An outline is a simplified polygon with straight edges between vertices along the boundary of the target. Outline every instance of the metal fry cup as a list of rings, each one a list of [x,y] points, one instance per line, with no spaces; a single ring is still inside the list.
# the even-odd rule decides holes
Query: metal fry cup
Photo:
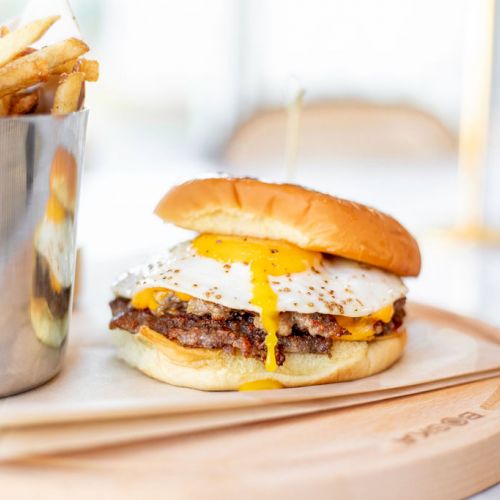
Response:
[[[33,388],[53,378],[62,367],[71,314],[76,255],[75,242],[78,207],[88,110],[82,110],[65,116],[31,115],[0,118],[0,386],[0,398]]]

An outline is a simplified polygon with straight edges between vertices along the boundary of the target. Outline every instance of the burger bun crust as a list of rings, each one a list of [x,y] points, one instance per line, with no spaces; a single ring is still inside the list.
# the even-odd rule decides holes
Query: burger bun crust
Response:
[[[221,350],[213,350],[197,348],[187,348],[167,339],[160,334],[146,327],[141,327],[140,331],[134,334],[118,329],[111,330],[112,337],[118,349],[118,356],[150,377],[173,385],[211,391],[236,390],[243,384],[260,380],[275,380],[285,387],[293,387],[306,386],[353,380],[369,376],[384,370],[396,362],[402,355],[406,342],[406,335],[404,331],[388,338],[368,342],[334,341],[330,355],[288,353],[285,362],[273,372],[266,371],[264,364],[258,360],[237,355],[228,354]]]
[[[307,189],[297,185],[268,183],[248,178],[227,178],[220,177],[193,180],[172,188],[157,205],[155,213],[165,221],[202,233],[245,236],[286,241],[304,249],[336,255],[378,267],[400,276],[416,276],[420,273],[421,259],[418,244],[408,231],[395,219],[367,206]]]

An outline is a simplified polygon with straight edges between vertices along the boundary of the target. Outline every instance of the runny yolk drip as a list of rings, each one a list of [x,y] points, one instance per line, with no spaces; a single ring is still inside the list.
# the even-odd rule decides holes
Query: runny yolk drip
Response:
[[[239,386],[238,390],[241,391],[270,390],[283,388],[283,385],[278,381],[270,379],[265,379],[261,380],[258,380],[245,383]]]
[[[176,297],[183,301],[188,301],[192,298],[190,295],[179,292],[173,292],[165,288],[157,287],[152,288],[146,288],[134,294],[131,301],[131,306],[136,309],[145,309],[149,308],[153,312],[157,310],[161,302],[168,293],[174,293]]]
[[[277,333],[279,325],[278,297],[270,285],[269,276],[278,276],[305,271],[321,261],[321,253],[304,250],[286,242],[246,237],[224,236],[209,234],[202,234],[195,239],[192,244],[194,248],[200,256],[207,257],[225,263],[242,263],[250,266],[252,285],[252,297],[250,302],[260,309],[261,322],[266,333],[265,343],[267,350],[265,366],[268,371],[275,371],[277,367],[275,355],[275,348],[277,344]]]

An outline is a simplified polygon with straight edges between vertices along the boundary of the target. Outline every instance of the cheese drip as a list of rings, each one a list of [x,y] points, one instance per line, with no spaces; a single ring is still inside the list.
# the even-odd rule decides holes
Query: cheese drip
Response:
[[[133,295],[131,302],[131,306],[136,309],[150,309],[153,313],[157,310],[160,304],[167,294],[172,293],[179,299],[182,301],[188,301],[192,298],[190,295],[179,292],[172,291],[165,288],[157,287],[143,289]]]
[[[207,257],[225,263],[242,263],[250,267],[252,286],[252,297],[250,303],[260,308],[260,316],[263,328],[266,333],[265,343],[267,350],[265,365],[267,371],[275,371],[277,367],[275,352],[275,348],[278,342],[276,333],[279,327],[278,297],[270,285],[269,276],[278,276],[305,271],[321,261],[321,253],[307,251],[285,242],[246,237],[224,236],[209,234],[202,234],[195,239],[192,244],[194,248],[200,256]]]
[[[337,323],[342,327],[349,331],[349,335],[345,335],[341,337],[341,340],[354,340],[365,341],[372,340],[375,335],[374,325],[379,321],[386,323],[390,321],[394,313],[394,309],[393,304],[390,304],[368,316],[356,318],[344,316],[335,316]]]

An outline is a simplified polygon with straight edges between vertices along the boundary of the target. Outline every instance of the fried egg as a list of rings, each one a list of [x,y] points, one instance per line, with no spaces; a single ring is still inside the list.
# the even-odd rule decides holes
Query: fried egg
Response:
[[[385,271],[342,258],[307,252],[314,255],[310,266],[304,265],[301,271],[268,276],[270,287],[277,297],[277,310],[304,313],[318,313],[359,317],[370,315],[406,295],[407,289],[400,278]],[[164,288],[186,295],[213,302],[230,308],[257,312],[261,312],[261,307],[254,303],[251,266],[249,260],[241,262],[227,262],[208,257],[197,251],[192,242],[183,242],[164,254],[158,255],[145,264],[134,268],[118,277],[112,287],[115,295],[130,299],[141,290],[151,288]]]
[[[123,275],[112,285],[115,295],[131,299],[132,306],[140,309],[148,308],[154,311],[166,291],[174,292],[181,301],[195,297],[234,309],[257,312],[267,336],[265,342],[267,349],[266,367],[270,372],[276,369],[275,351],[280,312],[317,313],[335,315],[339,323],[350,332],[350,340],[368,340],[374,337],[373,327],[378,319],[388,323],[393,313],[392,303],[405,295],[407,290],[400,278],[387,272],[348,260],[302,249],[282,241],[262,240],[255,238],[201,234],[195,240],[178,245],[164,255],[159,256],[146,264]]]

